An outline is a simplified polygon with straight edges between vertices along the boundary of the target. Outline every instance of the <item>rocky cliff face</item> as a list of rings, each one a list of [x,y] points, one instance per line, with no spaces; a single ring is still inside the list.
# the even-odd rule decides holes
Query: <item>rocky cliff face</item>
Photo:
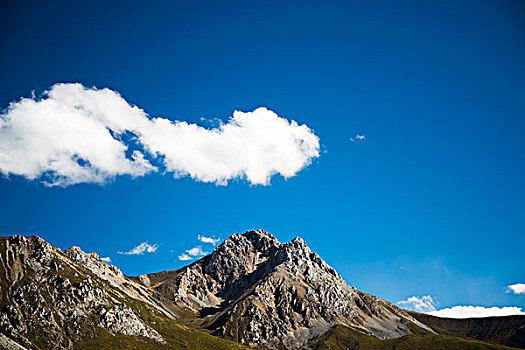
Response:
[[[110,332],[150,338],[160,343],[164,343],[162,336],[156,331],[148,326],[125,302],[125,297],[120,290],[112,288],[94,275],[82,265],[71,259],[56,248],[37,237],[12,236],[0,239],[0,328],[4,334],[18,343],[20,347],[39,348],[71,349],[76,341],[97,334],[97,328],[105,329]],[[107,270],[117,273],[115,269],[108,266]]]
[[[152,306],[158,311],[170,318],[174,319],[180,316],[180,309],[153,290],[145,287],[126,276],[124,276],[119,268],[104,261],[95,253],[85,253],[78,247],[74,246],[64,251],[65,255],[77,262],[82,266],[101,279],[106,281],[113,287],[127,296],[144,302]]]
[[[402,310],[391,304],[348,286],[341,277],[316,254],[310,250],[302,239],[297,238],[290,242],[282,244],[276,238],[264,231],[259,230],[232,235],[210,255],[178,271],[141,276],[140,280],[177,304],[195,311],[199,311],[207,328],[215,334],[253,346],[297,348],[303,347],[312,339],[324,333],[332,326],[340,324],[355,328],[381,339],[395,338],[411,333],[407,323],[411,322],[423,328],[427,328]]]

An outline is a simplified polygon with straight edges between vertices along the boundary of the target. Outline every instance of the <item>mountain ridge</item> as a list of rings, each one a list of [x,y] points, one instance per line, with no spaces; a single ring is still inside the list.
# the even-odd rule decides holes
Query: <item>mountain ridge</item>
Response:
[[[335,343],[357,349],[364,349],[370,344],[386,349],[401,348],[412,349],[417,342],[440,342],[443,349],[454,348],[458,344],[474,349],[504,349],[498,345],[470,341],[447,333],[420,320],[411,313],[383,300],[349,286],[336,271],[325,262],[299,237],[281,244],[274,236],[263,230],[252,230],[244,233],[231,235],[210,254],[180,269],[131,277],[125,276],[119,268],[104,261],[95,253],[86,253],[76,246],[62,251],[36,236],[28,237],[22,236],[0,237],[0,347],[28,349],[118,349],[123,348],[158,349],[218,349],[243,348],[242,344],[265,349],[319,349]]]
[[[289,242],[281,243],[272,235],[262,230],[252,230],[242,234],[231,235],[209,255],[181,269],[163,275],[141,276],[141,280],[154,279],[155,290],[166,297],[173,296],[173,302],[202,313],[204,325],[214,334],[247,344],[253,345],[263,343],[270,347],[284,346],[291,348],[303,346],[308,340],[325,332],[334,324],[343,324],[361,329],[378,338],[387,339],[410,334],[407,324],[411,322],[423,328],[428,328],[394,305],[358,291],[347,285],[339,274],[307,246],[303,239],[298,237]],[[166,279],[157,279],[161,276]]]

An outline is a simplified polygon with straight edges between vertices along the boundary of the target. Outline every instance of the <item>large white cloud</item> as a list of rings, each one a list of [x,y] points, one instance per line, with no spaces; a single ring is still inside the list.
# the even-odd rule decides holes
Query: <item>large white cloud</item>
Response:
[[[25,98],[10,105],[4,114],[0,115],[0,172],[7,175],[11,174],[20,175],[32,180],[47,175],[44,181],[52,185],[67,185],[83,182],[102,182],[117,175],[126,174],[133,176],[140,176],[154,169],[139,151],[134,152],[130,158],[126,156],[127,145],[111,135],[110,130],[114,131],[118,137],[123,131],[110,122],[112,118],[127,119],[146,119],[143,112],[137,108],[132,108],[117,94],[107,89],[101,90],[86,89],[79,84],[60,84],[55,86],[40,100]]]
[[[414,296],[410,297],[406,300],[397,302],[398,305],[404,308],[409,309],[415,311],[426,313],[427,312],[436,310],[436,301],[429,295],[425,295],[421,297]]]
[[[116,92],[109,89],[88,88],[78,84],[56,84],[40,98],[24,98],[11,104],[0,117],[0,173],[7,175],[19,175],[31,180],[40,179],[47,184],[65,186],[78,183],[102,183],[119,175],[141,176],[158,170],[158,166],[163,166],[176,177],[189,176],[199,181],[223,184],[234,178],[244,178],[252,184],[268,184],[272,175],[279,174],[286,178],[294,176],[319,155],[319,139],[308,127],[283,118],[263,107],[247,113],[235,111],[228,122],[210,130],[197,125],[160,118],[151,118],[141,109],[128,103]]]
[[[483,317],[497,316],[520,315],[525,314],[521,308],[512,306],[508,307],[500,307],[464,306],[453,306],[455,307],[446,308],[439,310],[428,312],[431,315],[442,317],[451,318],[460,318]]]

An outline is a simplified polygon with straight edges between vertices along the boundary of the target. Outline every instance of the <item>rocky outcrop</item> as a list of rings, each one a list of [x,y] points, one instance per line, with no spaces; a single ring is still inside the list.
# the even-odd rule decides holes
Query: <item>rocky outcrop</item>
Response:
[[[180,270],[144,276],[139,280],[148,281],[150,286],[166,297],[170,297],[177,304],[200,312],[204,323],[213,333],[252,346],[264,345],[270,348],[283,346],[290,349],[304,347],[309,340],[325,332],[335,324],[341,324],[358,329],[381,339],[395,338],[411,333],[407,323],[412,322],[421,327],[426,327],[405,312],[393,305],[348,286],[337,272],[329,266],[299,238],[283,244],[267,232],[258,230],[231,236],[208,256]]]
[[[123,304],[119,304],[106,311],[101,317],[98,324],[102,327],[113,333],[120,333],[126,335],[147,337],[155,340],[160,343],[166,343],[158,332],[146,326],[139,318],[131,308]]]
[[[21,339],[19,343],[31,348],[44,348],[71,349],[76,341],[97,333],[97,327],[103,327],[109,331],[125,334],[131,329],[133,334],[150,338],[161,342],[162,338],[158,333],[149,327],[135,314],[131,315],[120,292],[93,275],[84,267],[38,237],[14,236],[0,239],[0,284],[1,288],[0,317],[0,329],[12,339]],[[95,321],[100,318],[100,322]]]
[[[87,254],[78,247],[74,246],[64,251],[64,254],[77,262],[98,277],[108,282],[120,292],[127,296],[144,302],[150,305],[168,317],[174,319],[180,315],[180,309],[176,307],[173,303],[163,297],[154,290],[147,288],[128,277],[123,275],[119,268],[104,261],[100,258],[98,254],[94,252]]]
[[[2,334],[0,334],[0,347],[1,349],[10,350],[26,350],[26,348],[20,345],[11,339]]]

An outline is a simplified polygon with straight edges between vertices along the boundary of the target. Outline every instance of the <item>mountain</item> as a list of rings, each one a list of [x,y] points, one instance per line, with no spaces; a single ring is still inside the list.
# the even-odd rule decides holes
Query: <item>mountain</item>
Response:
[[[525,315],[519,315],[499,317],[488,317],[461,319],[445,318],[409,311],[408,313],[420,321],[434,328],[450,332],[454,334],[478,340],[520,348],[525,348]]]
[[[498,345],[467,338],[459,337],[452,334],[440,333],[431,333],[423,329],[411,326],[413,333],[409,335],[397,338],[382,340],[366,335],[355,330],[341,325],[336,325],[320,337],[309,344],[310,348],[316,350],[345,350],[349,349],[362,350],[424,350],[428,349],[437,350],[501,350],[505,349],[510,350],[515,348]]]
[[[63,251],[36,237],[13,236],[0,238],[0,348],[13,349],[242,349],[248,346],[267,349],[416,349],[432,347],[436,349],[511,349],[501,346],[465,338],[468,334],[455,335],[416,315],[347,285],[344,280],[299,238],[283,244],[264,230],[232,235],[209,255],[181,269],[132,277],[125,276],[118,268],[105,262],[95,253],[86,253],[76,246]]]
[[[63,252],[36,236],[26,237],[17,235],[8,238],[0,237],[0,347],[8,349],[114,349],[120,348],[139,349],[171,349],[176,348],[201,349],[204,343],[207,348],[228,349],[240,349],[241,345],[218,338],[199,331],[190,330],[174,321],[178,309],[172,307],[153,291],[147,289],[122,275],[119,269],[104,262],[95,254],[87,254],[75,247]]]
[[[300,237],[286,243],[280,243],[275,237],[264,231],[257,230],[231,236],[208,256],[178,271],[140,276],[139,280],[146,286],[150,287],[178,305],[198,312],[203,316],[203,325],[216,335],[252,346],[263,344],[272,347],[298,348],[305,345],[309,340],[324,333],[337,324],[349,326],[381,339],[389,339],[411,334],[408,324],[412,323],[422,328],[430,329],[399,308],[378,298],[361,292],[347,285],[341,277],[316,254],[312,252]]]

